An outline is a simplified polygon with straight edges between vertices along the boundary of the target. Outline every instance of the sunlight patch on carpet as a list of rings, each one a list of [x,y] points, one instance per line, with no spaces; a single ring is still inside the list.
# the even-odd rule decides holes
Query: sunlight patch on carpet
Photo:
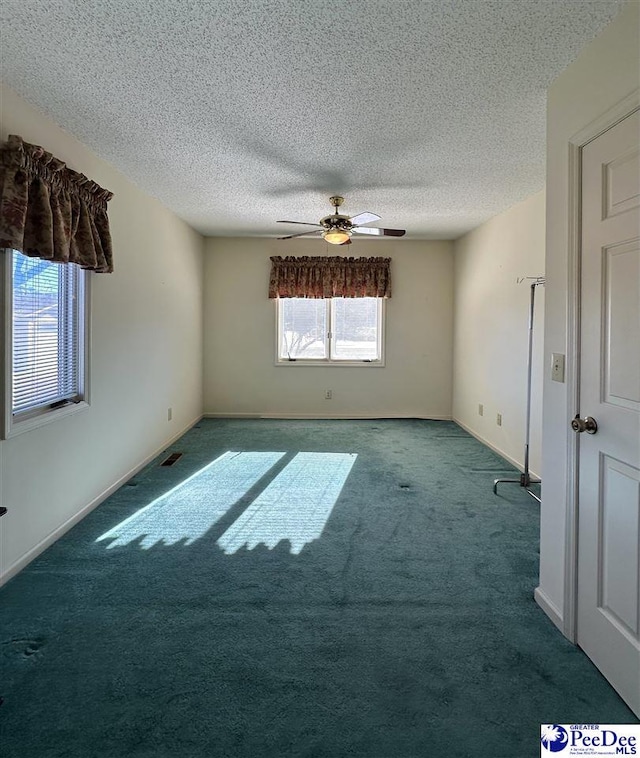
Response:
[[[280,541],[289,540],[291,554],[299,554],[305,545],[319,538],[355,461],[357,454],[300,452],[278,475],[218,540],[217,544],[228,554],[232,554],[244,547],[250,550],[261,544],[273,549]]]
[[[229,452],[224,454],[101,536],[95,541],[114,540],[107,545],[107,550],[139,541],[139,548],[148,549],[159,543],[171,545],[185,539],[184,545],[189,545],[202,536],[286,454],[281,452]]]

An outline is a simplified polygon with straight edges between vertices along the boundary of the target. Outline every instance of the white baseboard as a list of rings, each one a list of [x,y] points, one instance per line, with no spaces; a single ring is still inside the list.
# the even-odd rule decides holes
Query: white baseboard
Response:
[[[539,586],[534,590],[534,598],[536,602],[558,629],[564,634],[564,625],[562,613],[560,611]]]
[[[17,574],[41,553],[56,541],[111,495],[152,461],[164,450],[170,446],[186,432],[201,420],[202,416],[198,416],[195,420],[186,425],[181,431],[175,434],[157,449],[106,489],[74,515],[57,528],[24,555],[14,562],[10,567],[0,574],[0,587]]]
[[[519,470],[522,472],[524,467],[522,462],[517,460],[484,438],[454,416],[452,420],[476,439],[506,460]],[[540,475],[532,470],[530,470],[530,476],[535,479],[541,479]]]
[[[214,419],[214,418],[221,419],[227,418],[232,419],[259,419],[263,417],[259,414],[255,413],[205,413],[203,414],[203,418],[207,418]]]
[[[409,419],[432,420],[439,420],[450,421],[454,419],[449,415],[421,415],[411,414],[407,415],[397,414],[308,414],[282,413],[204,413],[203,418],[254,419],[306,420],[366,420],[389,419]]]

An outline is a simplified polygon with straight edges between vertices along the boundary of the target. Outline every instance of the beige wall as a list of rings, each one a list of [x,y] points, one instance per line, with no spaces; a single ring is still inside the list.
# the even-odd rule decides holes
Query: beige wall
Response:
[[[0,443],[0,502],[10,510],[0,521],[0,576],[7,577],[87,508],[98,502],[100,496],[202,415],[202,238],[154,199],[141,192],[112,167],[101,160],[9,90],[2,89],[0,137],[4,141],[9,133],[19,134],[27,141],[37,143],[114,193],[109,209],[114,251],[115,274],[90,274],[91,308],[91,407],[81,412]],[[173,421],[167,422],[167,407],[173,408]]]
[[[525,433],[529,306],[531,281],[517,282],[518,277],[536,276],[544,274],[544,192],[540,192],[497,216],[455,242],[454,375],[453,416],[458,423],[516,465],[523,467]],[[530,461],[530,469],[534,475],[541,476],[542,367],[544,287],[537,287],[535,305]],[[498,412],[502,417],[502,427],[496,424]],[[484,416],[479,416],[478,405],[483,404]]]
[[[335,367],[275,366],[275,303],[267,298],[271,255],[335,255],[322,240],[303,240],[287,243],[263,239],[215,238],[207,240],[205,265],[205,414],[298,417],[451,417],[453,261],[450,242],[358,240],[348,252],[355,256],[388,256],[392,258],[393,296],[386,304],[386,365],[382,367]],[[324,400],[325,389],[332,389],[333,400]]]
[[[575,62],[552,83],[548,95],[547,138],[546,267],[547,280],[545,314],[545,365],[549,365],[551,352],[568,353],[569,317],[568,289],[570,284],[569,263],[570,235],[569,143],[576,134],[627,96],[640,85],[640,59],[638,35],[640,24],[638,2],[631,2],[600,36],[584,49]],[[541,538],[540,585],[537,591],[538,600],[558,625],[563,625],[567,555],[565,549],[568,488],[569,484],[567,457],[569,423],[576,410],[570,395],[570,385],[553,382],[545,371],[543,402],[543,498],[541,514]],[[569,355],[567,366],[569,378],[576,370]]]

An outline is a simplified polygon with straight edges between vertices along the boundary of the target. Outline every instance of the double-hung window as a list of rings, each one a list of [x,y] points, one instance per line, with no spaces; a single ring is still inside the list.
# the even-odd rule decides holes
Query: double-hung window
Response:
[[[300,363],[304,364],[383,365],[384,332],[383,328],[384,298],[368,297],[349,298],[335,297],[325,299],[303,298],[277,298],[277,360],[278,364]]]
[[[78,409],[86,404],[87,305],[85,271],[75,264],[60,264],[26,256],[14,250],[5,252],[6,266],[4,281],[6,310],[5,317],[5,360],[4,435],[8,436],[32,428]]]

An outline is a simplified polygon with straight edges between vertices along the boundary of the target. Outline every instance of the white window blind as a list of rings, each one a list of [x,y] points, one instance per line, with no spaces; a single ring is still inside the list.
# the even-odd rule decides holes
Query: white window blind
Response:
[[[82,400],[83,388],[84,312],[84,272],[76,265],[51,263],[13,251],[12,284],[12,411],[14,418],[48,408],[57,402]]]
[[[331,353],[333,360],[358,361],[376,361],[380,359],[380,304],[377,298],[333,298],[331,310],[332,319],[331,342]]]

